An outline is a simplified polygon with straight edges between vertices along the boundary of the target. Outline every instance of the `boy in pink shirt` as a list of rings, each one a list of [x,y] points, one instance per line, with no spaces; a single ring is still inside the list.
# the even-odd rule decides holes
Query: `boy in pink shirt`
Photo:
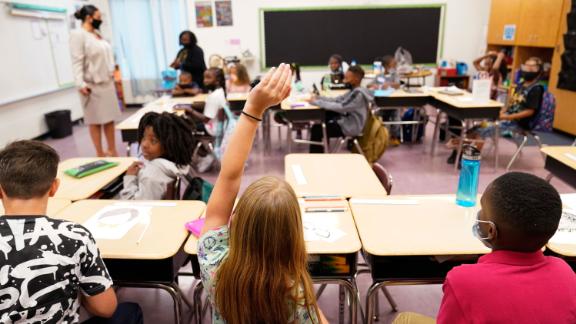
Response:
[[[547,182],[535,176],[524,173],[508,173],[492,181],[481,198],[482,209],[478,212],[478,218],[473,228],[474,234],[493,252],[480,258],[477,264],[457,266],[448,273],[443,287],[444,295],[438,316],[437,323],[556,323],[576,323],[576,275],[566,262],[556,257],[544,256],[542,248],[556,232],[562,213],[562,203],[558,192]]]

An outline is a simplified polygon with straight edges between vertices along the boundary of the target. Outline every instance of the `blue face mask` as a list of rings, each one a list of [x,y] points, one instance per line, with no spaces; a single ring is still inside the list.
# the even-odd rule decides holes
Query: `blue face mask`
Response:
[[[492,226],[496,229],[496,226],[494,222],[490,221],[484,221],[477,219],[479,218],[477,215],[477,218],[472,228],[473,235],[477,238],[485,245],[489,248],[492,248],[492,244],[489,242],[495,237],[492,235],[487,235],[483,233],[482,232],[480,228],[480,223],[488,224]],[[478,214],[479,215],[480,211]]]

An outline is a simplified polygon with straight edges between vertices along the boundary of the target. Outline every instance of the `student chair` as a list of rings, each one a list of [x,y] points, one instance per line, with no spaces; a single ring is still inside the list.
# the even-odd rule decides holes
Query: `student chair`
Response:
[[[540,138],[537,134],[532,131],[524,130],[513,132],[514,138],[518,137],[522,138],[520,142],[515,142],[517,149],[513,155],[506,168],[506,172],[509,172],[513,164],[517,159],[521,153],[522,149],[524,148],[527,143],[529,139],[533,139],[537,143],[539,150],[543,146],[542,142]]]
[[[382,184],[386,191],[388,195],[390,195],[392,190],[393,184],[393,179],[389,171],[380,164],[378,163],[373,163],[372,165],[372,169]]]
[[[177,177],[176,179],[167,185],[166,192],[163,198],[161,199],[166,200],[181,200],[180,191],[181,193],[181,181],[180,177]]]
[[[351,142],[352,142],[352,144],[360,154],[364,155],[364,154],[358,140],[358,138],[362,136],[362,134],[361,134],[357,136],[344,136],[340,138],[337,145],[331,153],[335,153],[339,152],[342,147],[344,143]]]
[[[209,135],[203,132],[194,132],[194,135],[198,142],[193,152],[192,159],[194,162],[200,157],[199,155],[200,149],[204,149],[206,152],[214,157],[214,163],[219,164],[219,160],[215,152],[214,145],[215,137]]]

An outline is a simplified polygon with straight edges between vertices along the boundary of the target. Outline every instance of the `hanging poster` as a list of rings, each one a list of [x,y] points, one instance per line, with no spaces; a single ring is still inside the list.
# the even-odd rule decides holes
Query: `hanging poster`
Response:
[[[213,22],[212,5],[211,1],[196,1],[195,3],[196,19],[196,23],[197,27],[213,27]]]
[[[217,26],[232,26],[233,24],[232,9],[232,2],[228,0],[223,0],[225,1],[218,0],[220,1],[215,1],[216,21]]]

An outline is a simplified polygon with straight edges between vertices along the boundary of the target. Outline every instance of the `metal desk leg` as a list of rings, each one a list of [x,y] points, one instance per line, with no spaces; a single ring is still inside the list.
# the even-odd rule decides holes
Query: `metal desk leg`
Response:
[[[438,113],[437,114],[436,122],[435,124],[434,131],[431,144],[431,155],[434,155],[435,151],[436,142],[438,141],[438,137],[442,112],[441,110],[437,109]]]
[[[165,284],[167,283],[150,283],[128,282],[115,282],[114,285],[121,287],[146,288],[152,288],[164,290],[170,294],[174,302],[174,316],[176,324],[181,324],[181,298],[180,289],[175,287],[178,285],[175,283]]]
[[[262,133],[263,147],[265,154],[269,154],[271,150],[271,119],[270,114],[271,114],[270,110],[267,110],[264,114],[263,118],[262,127]]]
[[[462,128],[460,136],[460,139],[457,151],[456,160],[454,164],[454,170],[457,171],[460,163],[460,156],[462,153],[464,142],[466,137],[466,133],[468,128],[467,126],[468,124],[468,120],[463,120],[462,123]]]
[[[291,153],[292,151],[292,147],[293,141],[292,136],[293,128],[293,124],[290,122],[288,122],[287,140],[288,148],[288,153]]]
[[[345,306],[346,295],[344,290],[342,286],[339,286],[339,322],[340,324],[344,324],[344,320]]]
[[[494,137],[495,135],[494,142],[494,171],[497,171],[499,162],[499,149],[500,129],[500,125],[499,121],[495,121],[494,128],[495,126]]]
[[[357,308],[358,306],[356,296],[358,295],[358,291],[356,287],[353,283],[348,280],[344,279],[313,279],[313,282],[317,284],[337,284],[346,290],[348,295],[350,299],[349,311],[350,315],[350,323],[355,324],[357,323]],[[340,322],[342,322],[343,317],[340,315]]]
[[[328,137],[326,123],[324,122],[322,122],[323,141],[324,143],[324,152],[326,153],[330,153],[329,144],[329,139]]]
[[[201,297],[203,289],[203,283],[200,281],[196,286],[194,289],[194,300],[195,310],[194,310],[196,318],[196,322],[197,324],[201,324],[202,322],[202,302]]]

